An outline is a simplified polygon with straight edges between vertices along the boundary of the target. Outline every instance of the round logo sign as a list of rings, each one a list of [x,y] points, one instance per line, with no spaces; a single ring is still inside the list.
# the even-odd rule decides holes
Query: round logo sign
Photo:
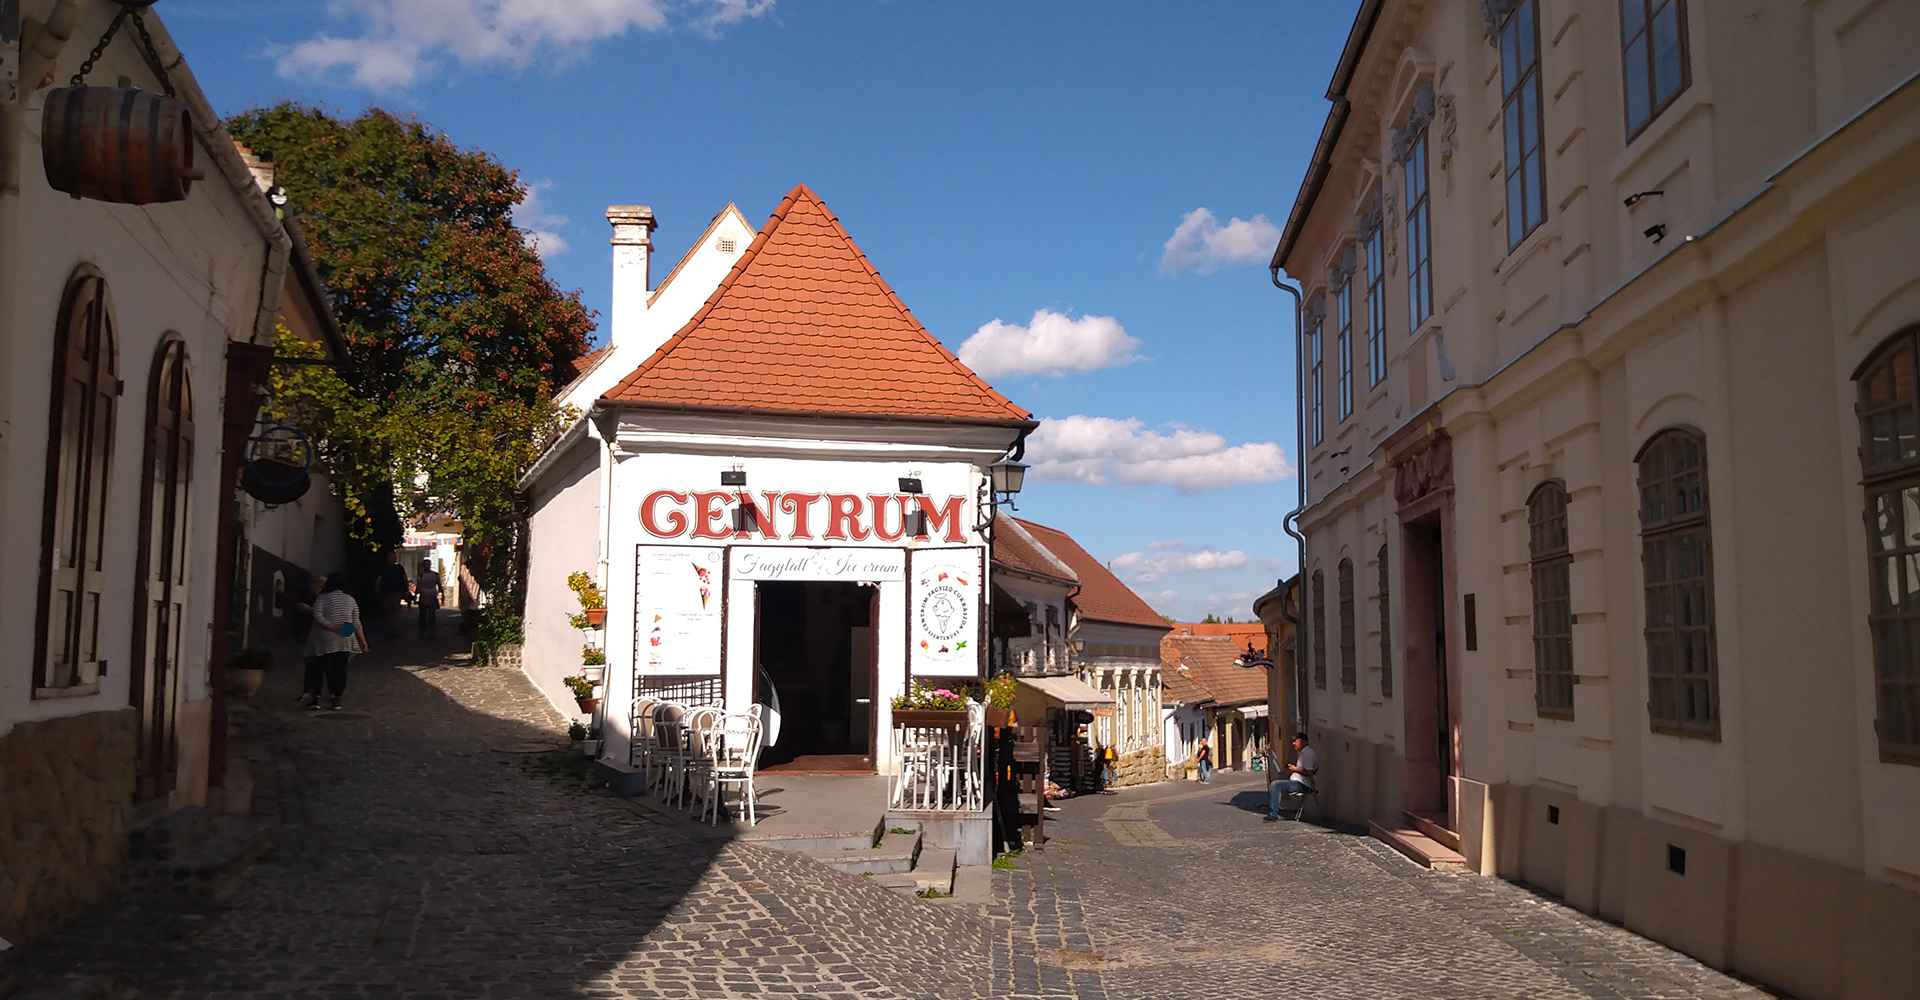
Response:
[[[942,583],[926,588],[921,594],[919,616],[923,635],[934,642],[947,643],[967,634],[969,607],[965,595],[954,586]]]

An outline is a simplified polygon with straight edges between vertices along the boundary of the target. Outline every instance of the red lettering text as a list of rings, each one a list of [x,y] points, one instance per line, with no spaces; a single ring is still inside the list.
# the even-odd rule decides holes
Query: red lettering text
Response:
[[[814,539],[809,522],[809,506],[822,498],[822,493],[784,493],[781,499],[781,510],[793,516],[792,528],[787,537],[791,540],[810,540]]]
[[[659,490],[646,495],[641,508],[641,519],[644,530],[655,537],[664,538],[678,537],[686,531],[688,523],[685,515],[676,509],[669,509],[666,514],[664,530],[656,519],[656,505],[663,499],[671,499],[676,506],[687,504],[688,494],[666,490]]]
[[[829,499],[829,515],[828,528],[824,538],[828,540],[843,540],[864,541],[869,537],[869,533],[862,525],[860,519],[861,498],[857,495],[843,494],[830,494]]]
[[[937,510],[929,497],[922,495],[917,498],[920,509],[926,513],[931,534],[938,535],[944,522],[946,529],[946,542],[963,544],[966,540],[963,533],[962,516],[964,497],[952,496]]]
[[[899,541],[905,535],[905,509],[901,497],[886,495],[868,495],[872,525],[872,537],[882,541]],[[886,511],[897,507],[900,513],[899,528],[890,531],[886,525]]]
[[[700,491],[693,494],[695,507],[693,539],[726,539],[732,536],[731,529],[723,524],[726,514],[726,502],[732,495],[723,491]]]

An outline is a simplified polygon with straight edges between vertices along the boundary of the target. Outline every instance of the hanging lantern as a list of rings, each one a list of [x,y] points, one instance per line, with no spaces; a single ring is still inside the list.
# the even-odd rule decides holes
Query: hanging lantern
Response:
[[[50,186],[73,197],[133,205],[180,201],[187,197],[193,181],[204,176],[195,163],[195,140],[189,108],[178,99],[140,12],[154,0],[116,0],[122,8],[68,86],[49,91],[43,110],[41,146],[44,171]],[[164,96],[131,88],[85,86],[85,78],[127,20],[132,20],[140,36],[141,54],[164,89]]]
[[[290,504],[304,496],[311,486],[311,468],[313,461],[313,447],[304,432],[286,425],[273,425],[249,440],[248,460],[241,466],[240,487],[261,502],[276,506]]]

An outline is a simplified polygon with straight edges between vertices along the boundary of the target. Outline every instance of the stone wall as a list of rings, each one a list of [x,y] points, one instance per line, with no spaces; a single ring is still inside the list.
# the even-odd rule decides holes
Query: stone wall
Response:
[[[1166,780],[1167,764],[1164,749],[1160,747],[1153,747],[1148,749],[1123,755],[1116,762],[1116,787],[1154,783]]]
[[[113,890],[127,853],[129,813],[134,787],[137,714],[131,708],[19,725],[0,739],[0,936],[18,945],[45,934]]]

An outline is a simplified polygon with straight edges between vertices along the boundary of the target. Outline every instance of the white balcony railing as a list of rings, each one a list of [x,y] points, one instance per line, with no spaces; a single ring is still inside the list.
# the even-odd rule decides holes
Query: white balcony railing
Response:
[[[969,702],[964,721],[936,725],[904,724],[897,718],[892,729],[893,757],[898,768],[891,782],[889,804],[892,809],[935,811],[978,811],[985,808],[985,758],[986,742],[985,709],[981,704]]]

